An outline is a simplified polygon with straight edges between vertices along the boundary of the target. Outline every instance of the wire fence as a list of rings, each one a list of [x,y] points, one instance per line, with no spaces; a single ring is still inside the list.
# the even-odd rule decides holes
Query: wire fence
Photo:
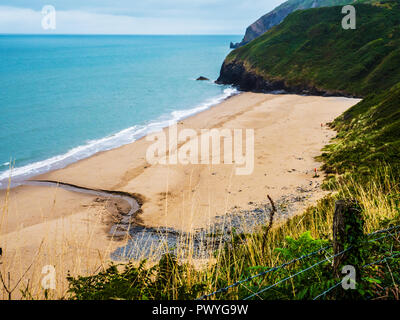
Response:
[[[246,300],[247,300],[264,292],[286,281],[303,273],[313,268],[342,254],[350,250],[350,248],[349,248],[338,253],[331,257],[329,257],[312,265],[312,266],[306,268],[298,272],[275,283],[243,299]]]
[[[314,256],[332,247],[332,245],[329,245],[295,259],[254,275],[242,280],[236,282],[228,286],[219,289],[211,293],[201,296],[196,300],[203,300],[220,293],[225,293],[230,289],[236,287],[259,277],[262,277],[272,272],[279,270],[310,257]],[[352,246],[336,254],[330,256],[322,260],[317,262],[310,266],[299,271],[294,274],[284,278],[244,298],[243,300],[248,300],[255,297],[260,297],[261,294],[295,277],[337,257],[352,249]],[[379,240],[390,236],[394,236],[400,233],[400,230],[394,233],[389,233],[391,231],[400,229],[400,224],[399,226],[395,226],[385,229],[380,230],[367,234],[368,237],[380,234],[388,233],[381,237],[368,240],[365,242],[370,242]],[[363,268],[381,263],[394,258],[400,256],[400,252],[396,252],[389,256],[365,265],[364,264]],[[343,281],[340,281],[335,284],[323,292],[313,298],[313,300],[317,300],[341,285]]]
[[[324,296],[331,291],[337,287],[342,284],[342,281],[339,281],[339,282],[329,288],[320,294],[313,298],[313,300],[317,300],[321,297]]]
[[[377,260],[371,263],[363,265],[363,268],[374,265],[379,264],[400,255],[400,253],[395,253],[390,256],[386,257],[383,259]],[[316,300],[325,295],[337,287],[342,284],[342,280],[340,281],[325,291],[314,298],[313,300]],[[372,240],[375,241],[375,239]],[[397,233],[399,233],[398,231]]]
[[[331,245],[324,247],[315,251],[292,260],[288,262],[275,267],[273,267],[267,270],[242,280],[234,283],[226,287],[217,290],[209,294],[204,295],[197,299],[198,300],[203,300],[219,293],[226,292],[231,288],[235,287],[243,283],[248,282],[258,277],[264,276],[265,275],[269,273],[286,267],[294,263],[315,255],[326,250],[327,249],[331,247]]]
[[[389,228],[380,230],[373,232],[369,233],[368,236],[384,233],[388,232],[393,230],[400,229],[400,225],[396,226],[393,226]]]

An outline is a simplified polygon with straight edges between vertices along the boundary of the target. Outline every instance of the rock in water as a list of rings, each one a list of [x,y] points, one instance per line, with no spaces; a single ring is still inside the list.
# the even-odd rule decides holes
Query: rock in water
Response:
[[[209,81],[209,79],[205,77],[201,76],[195,80],[200,81]]]

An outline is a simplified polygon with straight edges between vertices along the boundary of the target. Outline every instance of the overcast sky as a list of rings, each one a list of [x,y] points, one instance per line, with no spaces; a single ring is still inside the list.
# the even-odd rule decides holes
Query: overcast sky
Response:
[[[139,0],[5,0],[0,1],[0,33],[47,33],[70,34],[244,34],[246,27],[260,17],[284,1],[285,0]],[[52,5],[56,10],[56,30],[44,30],[41,23],[43,16],[41,12],[44,5]]]

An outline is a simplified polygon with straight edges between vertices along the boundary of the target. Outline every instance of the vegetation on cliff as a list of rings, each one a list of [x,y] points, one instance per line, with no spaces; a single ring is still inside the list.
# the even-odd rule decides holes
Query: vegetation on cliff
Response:
[[[382,93],[370,95],[358,104],[351,108],[331,124],[334,129],[338,131],[338,135],[331,145],[326,146],[324,152],[320,158],[324,163],[323,168],[330,174],[343,174],[350,173],[362,176],[368,176],[377,167],[381,166],[383,163],[390,164],[394,175],[399,177],[400,169],[400,82],[388,90],[383,91]]]
[[[275,89],[285,89],[289,91],[300,92],[304,91],[362,96],[389,88],[400,81],[400,10],[399,6],[388,8],[383,6],[357,5],[357,30],[343,30],[341,23],[343,16],[339,7],[320,8],[294,12],[290,15],[279,25],[247,45],[233,51],[228,56],[223,64],[218,82],[236,84],[246,89],[269,90],[268,84]],[[260,78],[265,81],[249,81],[252,76]]]
[[[338,176],[342,178],[349,175],[357,179],[368,179],[376,168],[386,164],[391,167],[391,174],[398,180],[400,169],[400,27],[400,6],[397,1],[382,1],[374,5],[356,5],[357,19],[357,30],[344,30],[341,25],[342,14],[339,7],[312,9],[293,13],[281,24],[249,44],[230,53],[223,64],[219,81],[232,83],[243,87],[242,82],[248,86],[243,89],[254,90],[285,89],[289,91],[298,92],[363,96],[363,100],[335,120],[331,125],[338,132],[338,136],[330,145],[325,147],[319,159],[324,162],[323,167],[329,175],[327,186],[337,180]]]
[[[260,36],[273,27],[277,25],[283,21],[287,16],[289,14],[297,10],[303,10],[311,8],[327,7],[332,6],[337,6],[342,5],[351,4],[355,2],[360,3],[364,3],[377,2],[373,0],[288,0],[260,18],[248,27],[244,37],[240,43],[232,44],[231,43],[231,47],[236,48],[244,45],[255,39]]]

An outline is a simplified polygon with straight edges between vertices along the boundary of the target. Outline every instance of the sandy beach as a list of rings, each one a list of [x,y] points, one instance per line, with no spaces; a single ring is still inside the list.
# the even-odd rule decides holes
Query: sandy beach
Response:
[[[178,131],[187,128],[198,130],[210,128],[245,129],[254,129],[254,172],[249,175],[235,175],[235,164],[206,165],[202,164],[152,165],[146,161],[146,151],[151,143],[144,138],[135,142],[113,150],[100,153],[64,168],[39,176],[34,179],[59,181],[90,188],[119,191],[138,194],[143,200],[142,211],[136,218],[136,222],[147,227],[168,227],[183,231],[188,231],[208,226],[216,216],[223,215],[234,208],[250,208],[252,204],[265,200],[268,193],[273,199],[299,194],[299,188],[311,189],[306,200],[296,204],[295,212],[299,212],[325,194],[319,187],[323,179],[323,173],[314,179],[314,169],[321,165],[313,159],[335,134],[325,125],[360,100],[347,98],[243,93],[229,99],[214,107],[182,121],[178,125]],[[123,239],[111,239],[108,233],[111,227],[118,219],[119,213],[129,211],[125,202],[111,199],[104,200],[97,197],[63,190],[59,188],[32,186],[21,186],[10,190],[9,194],[4,190],[0,192],[0,203],[2,214],[0,229],[0,245],[4,251],[2,267],[18,269],[21,274],[38,257],[35,269],[48,264],[63,265],[64,270],[58,273],[63,277],[66,269],[78,272],[93,272],[107,260],[109,253],[127,241]]]

